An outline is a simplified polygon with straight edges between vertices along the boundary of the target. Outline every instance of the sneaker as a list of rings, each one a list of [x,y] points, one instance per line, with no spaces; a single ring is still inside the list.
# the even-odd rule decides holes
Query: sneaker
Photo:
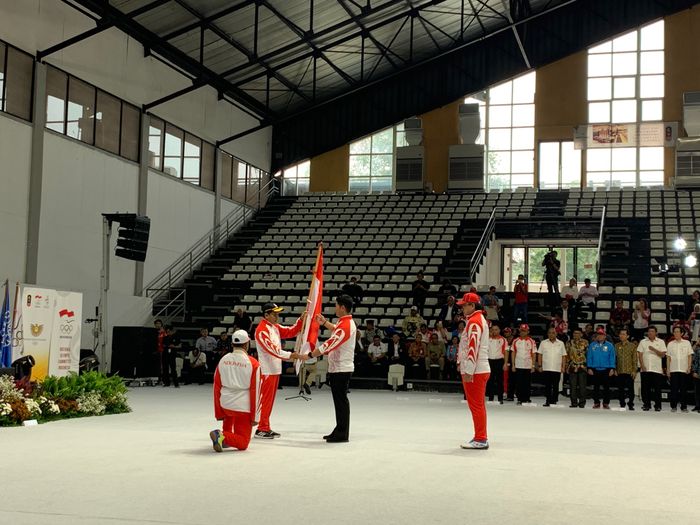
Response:
[[[600,409],[601,406],[600,403],[594,403],[593,408],[594,409]]]
[[[545,407],[549,407],[550,405],[550,403],[546,402],[541,406]]]
[[[686,413],[690,412],[689,411],[687,408],[683,408],[682,407],[681,412]]]
[[[481,441],[476,440],[472,440],[461,444],[460,447],[463,449],[472,449],[485,450],[489,448],[489,444],[487,440]]]
[[[642,409],[644,411],[650,411],[650,407],[643,406]]]
[[[273,439],[274,437],[271,431],[265,431],[257,430],[254,435],[255,438],[266,439]]]
[[[500,405],[503,405],[504,403],[503,399],[502,401],[501,399],[499,402]]]
[[[523,402],[522,401],[518,401],[517,404],[517,406],[522,406],[523,404]]]
[[[303,385],[304,391],[307,395],[311,395],[311,390],[308,384],[305,384]]]
[[[570,404],[569,407],[570,408],[577,408],[578,405],[574,404]]]
[[[660,412],[662,410],[661,407],[655,407],[655,409],[653,409],[657,412]]]
[[[224,437],[220,430],[212,430],[209,435],[212,442],[213,450],[217,452],[221,452],[226,445],[224,443]]]
[[[604,404],[603,407],[603,409],[609,410],[610,408],[609,404]]]
[[[630,405],[629,407],[628,405],[628,409],[629,411],[633,411],[635,410],[634,406]]]
[[[276,438],[280,438],[281,436],[282,435],[278,433],[273,431],[269,431],[269,433],[273,439]]]
[[[700,413],[700,407],[696,407],[692,409],[692,412],[696,412]]]

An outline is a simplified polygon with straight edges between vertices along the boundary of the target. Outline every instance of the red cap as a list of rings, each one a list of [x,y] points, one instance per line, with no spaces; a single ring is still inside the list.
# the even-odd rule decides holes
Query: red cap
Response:
[[[512,333],[512,329],[509,327],[505,327],[503,331],[505,333]]]
[[[528,330],[529,332],[529,325],[525,323],[524,323],[519,326],[520,331],[521,330]]]
[[[606,335],[606,331],[602,328],[598,328],[596,331],[596,334],[601,335]]]
[[[465,293],[461,300],[457,301],[457,303],[456,304],[461,306],[467,303],[480,304],[481,302],[481,298],[477,295],[479,294],[468,292],[470,293]]]

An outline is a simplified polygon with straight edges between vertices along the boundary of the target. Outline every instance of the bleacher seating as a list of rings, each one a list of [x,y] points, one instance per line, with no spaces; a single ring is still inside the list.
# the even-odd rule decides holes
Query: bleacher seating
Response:
[[[367,297],[355,314],[361,325],[368,318],[377,319],[382,326],[399,324],[406,314],[413,281],[418,270],[423,270],[428,281],[433,283],[426,307],[426,319],[437,317],[436,291],[442,277],[448,274],[463,291],[470,288],[468,267],[464,266],[473,245],[464,240],[465,232],[470,226],[477,231],[498,207],[500,216],[513,220],[531,218],[539,194],[531,189],[518,189],[513,191],[435,195],[382,193],[378,194],[310,194],[286,201],[285,210],[265,228],[243,234],[249,242],[243,248],[234,240],[189,280],[189,284],[207,286],[213,290],[212,299],[197,307],[183,327],[194,338],[199,323],[231,329],[231,310],[243,305],[258,322],[260,304],[270,300],[286,305],[283,322],[292,321],[304,307],[318,242],[323,240],[325,248],[325,314],[333,314],[331,296],[354,275],[359,277]],[[615,230],[615,222],[649,218],[650,244],[644,263],[649,267],[653,257],[667,254],[674,239],[682,235],[691,247],[695,245],[700,219],[692,208],[693,192],[677,190],[587,190],[564,191],[561,223],[578,218],[600,216],[600,207],[605,205],[611,252],[622,260],[643,236],[636,229],[628,236]],[[667,333],[673,320],[668,313],[671,303],[682,301],[700,285],[698,268],[682,268],[679,274],[664,276],[645,275],[642,284],[617,279],[608,284],[603,277],[600,284],[601,302],[595,321],[606,321],[610,305],[618,298],[630,303],[643,295],[653,302],[654,321]],[[471,231],[469,242],[478,242]]]

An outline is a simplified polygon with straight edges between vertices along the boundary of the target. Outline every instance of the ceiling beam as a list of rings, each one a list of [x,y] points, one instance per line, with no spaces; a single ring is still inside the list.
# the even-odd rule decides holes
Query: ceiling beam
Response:
[[[226,94],[237,102],[261,117],[272,120],[277,116],[262,103],[244,91],[238,88],[183,52],[108,3],[98,0],[74,0],[86,9],[96,14],[102,22],[111,24],[140,42],[149,52],[157,54],[168,62],[190,75],[192,79],[208,84],[222,94]]]

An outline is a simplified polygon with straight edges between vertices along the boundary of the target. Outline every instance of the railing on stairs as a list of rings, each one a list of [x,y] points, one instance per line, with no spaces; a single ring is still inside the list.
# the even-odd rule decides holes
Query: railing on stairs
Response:
[[[248,196],[245,203],[236,203],[240,205],[224,218],[219,225],[213,228],[199,240],[183,253],[180,257],[164,270],[144,288],[146,296],[152,298],[155,304],[167,298],[167,303],[163,305],[161,311],[165,317],[173,318],[173,314],[167,317],[166,312],[175,312],[179,315],[184,314],[185,302],[185,294],[182,288],[185,278],[193,273],[201,263],[213,255],[228,239],[232,235],[242,228],[269,199],[276,193],[275,185],[272,178],[255,193]],[[179,293],[171,294],[176,288]],[[249,205],[252,201],[256,205]]]
[[[601,255],[601,250],[603,242],[604,230],[606,214],[606,205],[601,206],[602,210],[597,251],[596,260],[596,273],[597,283],[600,283]]]
[[[471,259],[469,273],[471,283],[475,282],[476,276],[479,270],[480,264],[487,251],[495,231],[497,218],[502,219],[504,214],[508,209],[504,207],[495,207],[492,211],[483,233]],[[601,214],[597,251],[597,272],[600,272],[600,254],[602,246],[605,221],[606,211],[606,206],[592,206],[590,210],[600,210]],[[539,222],[549,219],[563,219],[572,217],[556,217],[544,215],[546,216],[537,216],[534,221]],[[518,220],[514,217],[508,217],[507,220]]]

